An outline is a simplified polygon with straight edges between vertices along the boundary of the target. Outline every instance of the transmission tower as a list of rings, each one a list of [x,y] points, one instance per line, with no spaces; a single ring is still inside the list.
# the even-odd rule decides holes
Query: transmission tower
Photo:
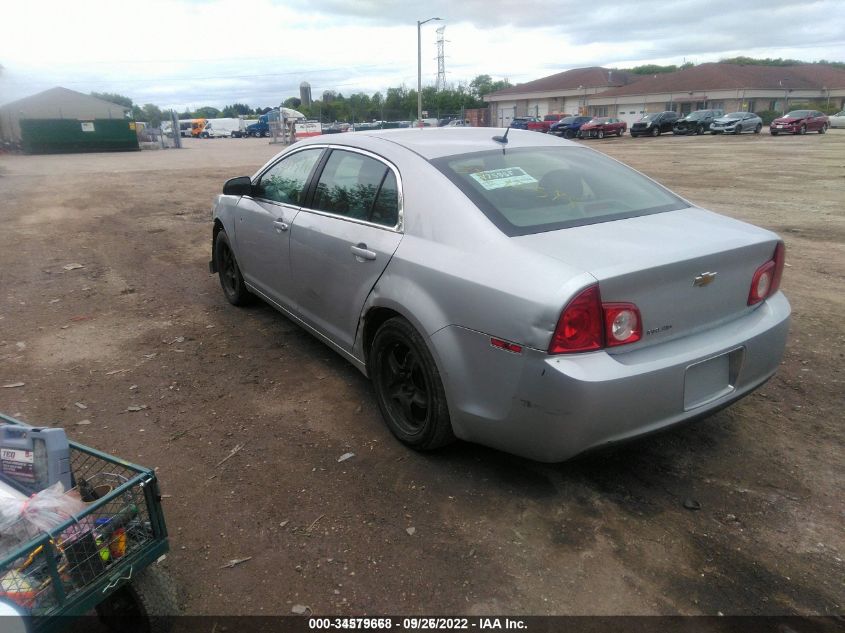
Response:
[[[446,88],[445,53],[444,50],[446,41],[444,37],[445,26],[442,26],[436,29],[437,37],[437,57],[438,69],[436,81],[436,92]]]

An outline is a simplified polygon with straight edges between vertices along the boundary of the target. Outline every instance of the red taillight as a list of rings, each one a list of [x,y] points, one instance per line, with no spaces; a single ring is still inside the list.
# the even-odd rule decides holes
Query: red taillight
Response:
[[[550,354],[581,352],[600,349],[604,346],[602,320],[602,313],[600,297],[598,286],[594,285],[587,288],[570,301],[561,314],[548,350]]]
[[[609,303],[603,304],[605,328],[605,337],[608,347],[637,342],[642,337],[641,319],[639,311],[634,304],[626,303]]]
[[[748,299],[748,305],[754,305],[764,300],[775,293],[779,287],[782,276],[785,260],[785,247],[782,242],[778,242],[776,246],[773,258],[758,268],[753,277]]]
[[[642,320],[638,309],[633,303],[608,303],[602,304],[599,287],[595,285],[587,288],[570,301],[561,314],[550,344],[548,352],[554,354],[592,351],[608,347],[632,343],[642,339]]]

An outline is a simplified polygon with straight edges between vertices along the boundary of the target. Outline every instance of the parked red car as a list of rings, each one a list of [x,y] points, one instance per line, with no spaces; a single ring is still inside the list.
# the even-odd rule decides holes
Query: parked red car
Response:
[[[829,120],[827,116],[820,111],[810,110],[794,110],[779,118],[773,120],[770,126],[770,131],[771,135],[776,135],[780,133],[805,134],[810,131],[816,131],[821,134],[825,133],[829,126]]]
[[[578,134],[578,138],[602,138],[612,135],[621,136],[627,131],[627,123],[616,118],[608,117],[596,117],[581,126]]]
[[[544,116],[542,120],[529,122],[527,125],[527,130],[537,131],[547,133],[550,131],[551,125],[570,115],[563,113],[565,114],[548,114]]]

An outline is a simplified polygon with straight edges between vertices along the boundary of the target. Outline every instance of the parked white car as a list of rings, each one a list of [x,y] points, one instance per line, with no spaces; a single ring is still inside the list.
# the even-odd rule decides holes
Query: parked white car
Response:
[[[829,126],[832,128],[845,128],[845,109],[836,114],[829,116]]]

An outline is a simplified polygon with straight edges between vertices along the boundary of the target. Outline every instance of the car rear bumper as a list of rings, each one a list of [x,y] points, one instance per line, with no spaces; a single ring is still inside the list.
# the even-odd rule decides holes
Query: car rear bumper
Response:
[[[749,314],[709,330],[625,353],[608,354],[604,351],[583,354],[550,356],[538,350],[525,349],[518,355],[491,347],[488,335],[452,326],[432,336],[447,393],[456,436],[540,461],[560,462],[584,451],[644,435],[711,413],[748,394],[771,377],[779,365],[786,343],[790,314],[789,302],[780,292]]]

